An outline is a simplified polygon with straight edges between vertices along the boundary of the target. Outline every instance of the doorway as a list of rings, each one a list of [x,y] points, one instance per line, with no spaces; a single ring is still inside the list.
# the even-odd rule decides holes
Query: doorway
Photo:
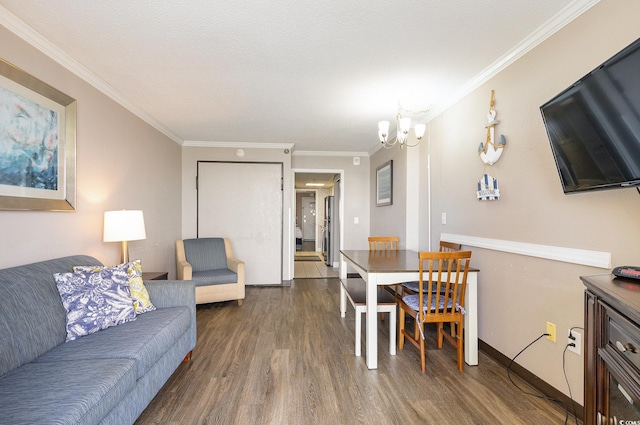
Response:
[[[336,182],[339,182],[341,175],[335,172],[328,172],[324,170],[303,171],[294,171],[295,203],[296,249],[294,257],[294,279],[338,277],[338,269],[324,263],[326,259],[323,253],[323,237],[326,231],[324,205],[327,198],[335,196]],[[339,239],[339,233],[335,232],[337,242]],[[334,244],[339,250],[339,242]]]

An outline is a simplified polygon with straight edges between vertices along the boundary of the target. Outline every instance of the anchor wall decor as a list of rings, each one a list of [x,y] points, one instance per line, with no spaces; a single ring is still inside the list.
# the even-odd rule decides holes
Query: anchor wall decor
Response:
[[[481,159],[485,164],[492,165],[496,163],[501,156],[506,143],[506,139],[504,135],[501,135],[498,143],[496,145],[494,140],[495,136],[495,126],[499,123],[496,119],[496,112],[494,106],[495,102],[494,97],[494,90],[491,91],[490,107],[487,116],[488,122],[486,126],[487,130],[485,142],[480,143],[478,150],[479,155]]]

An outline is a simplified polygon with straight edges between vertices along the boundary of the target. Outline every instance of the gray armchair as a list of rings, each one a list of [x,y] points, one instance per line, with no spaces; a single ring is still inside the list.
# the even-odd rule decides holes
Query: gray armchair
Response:
[[[245,297],[245,267],[244,262],[234,258],[230,240],[226,238],[199,238],[195,239],[176,240],[176,247],[177,279],[182,280],[194,280],[196,287],[196,304],[200,304],[224,301],[237,300],[239,306]]]

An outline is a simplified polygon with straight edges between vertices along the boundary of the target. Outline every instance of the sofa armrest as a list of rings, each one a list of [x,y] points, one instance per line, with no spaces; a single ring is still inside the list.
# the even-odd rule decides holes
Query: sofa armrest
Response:
[[[148,290],[151,301],[156,307],[161,308],[179,306],[195,306],[195,283],[192,281],[176,280],[152,280],[148,281],[144,281],[145,286]]]
[[[195,283],[192,281],[176,280],[146,280],[144,284],[149,294],[152,303],[158,308],[162,308],[182,306],[190,307],[192,319],[191,333],[192,337],[192,347],[195,347],[196,339],[196,314],[195,291]]]

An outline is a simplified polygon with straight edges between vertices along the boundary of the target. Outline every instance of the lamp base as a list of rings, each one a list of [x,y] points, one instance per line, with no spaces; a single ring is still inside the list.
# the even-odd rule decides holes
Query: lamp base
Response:
[[[128,242],[129,241],[122,241],[121,254],[121,255],[120,259],[121,263],[125,263],[129,262]]]

